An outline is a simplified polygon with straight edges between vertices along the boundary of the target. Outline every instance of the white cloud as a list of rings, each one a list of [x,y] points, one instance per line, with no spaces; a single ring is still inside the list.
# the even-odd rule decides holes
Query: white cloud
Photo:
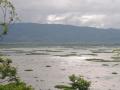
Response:
[[[65,16],[59,16],[53,15],[49,15],[47,18],[47,20],[52,22],[57,21],[64,20],[65,18]]]
[[[55,23],[75,25],[86,26],[106,27],[120,28],[120,20],[118,19],[120,16],[120,0],[12,0],[15,6],[16,6],[16,10],[17,10],[19,15],[23,22],[28,22],[45,23]]]
[[[80,15],[79,13],[75,14],[69,13],[68,14],[64,14],[52,15],[47,16],[47,17],[46,21],[45,19],[46,23],[53,24],[51,23],[56,24],[67,24],[71,25],[86,26],[91,26],[100,27],[104,27],[104,23],[103,23],[105,18],[107,17],[104,15]]]
[[[80,19],[82,24],[85,25],[92,26],[95,27],[93,26],[98,27],[104,27],[104,19],[107,17],[104,15],[83,15],[83,17],[82,15]]]
[[[84,23],[91,21],[99,21],[97,20],[101,21],[105,16],[106,15],[85,15],[81,16],[81,21]]]

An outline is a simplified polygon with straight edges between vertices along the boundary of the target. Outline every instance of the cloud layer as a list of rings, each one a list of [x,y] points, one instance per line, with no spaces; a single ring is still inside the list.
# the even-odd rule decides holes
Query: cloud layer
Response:
[[[20,17],[22,22],[31,22],[38,23],[61,24],[65,24],[83,26],[99,27],[108,28],[120,28],[120,18],[119,20],[120,14],[120,0],[13,0],[13,2],[16,7],[18,13]]]

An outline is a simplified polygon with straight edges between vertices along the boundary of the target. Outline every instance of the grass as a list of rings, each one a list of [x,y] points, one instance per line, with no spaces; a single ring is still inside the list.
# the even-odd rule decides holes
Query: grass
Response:
[[[19,83],[11,83],[4,85],[0,85],[0,90],[34,90],[31,86],[27,86],[25,83],[21,82]]]

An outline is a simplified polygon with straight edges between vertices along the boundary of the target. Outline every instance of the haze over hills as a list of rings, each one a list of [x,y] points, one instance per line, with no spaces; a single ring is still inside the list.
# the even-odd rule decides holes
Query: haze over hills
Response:
[[[16,42],[32,42],[49,43],[84,43],[82,42],[87,43],[85,42],[90,43],[94,42],[103,43],[119,43],[120,41],[120,30],[114,29],[104,29],[88,27],[80,27],[67,25],[51,24],[43,24],[27,23],[17,23],[19,24],[14,24],[10,26],[10,29],[8,35],[6,35],[2,41],[3,42],[9,43]]]

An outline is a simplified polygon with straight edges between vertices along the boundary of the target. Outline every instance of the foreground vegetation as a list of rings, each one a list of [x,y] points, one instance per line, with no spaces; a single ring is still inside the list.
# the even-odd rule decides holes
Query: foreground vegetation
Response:
[[[1,56],[0,57],[0,90],[33,90],[31,86],[27,86],[24,82],[20,82],[22,81],[17,77],[17,72],[16,68],[11,65],[12,62],[13,61],[8,58]],[[0,0],[0,13],[1,11],[0,16],[1,16],[0,23],[0,38],[2,38],[2,36],[7,34],[9,26],[8,28],[8,26],[17,19],[17,13],[15,12],[15,8],[11,2],[10,0]]]
[[[27,86],[24,82],[20,82],[22,81],[17,77],[17,72],[16,68],[11,65],[12,61],[11,59],[10,61],[10,59],[3,56],[0,56],[0,90],[32,90],[34,89],[30,86]]]
[[[81,76],[78,77],[73,74],[74,75],[69,76],[69,80],[72,82],[68,85],[57,85],[54,87],[60,89],[65,90],[89,90],[89,88],[91,84],[91,82],[86,80]]]
[[[32,90],[34,89],[30,86],[27,86],[24,82],[21,82],[17,83],[11,83],[4,85],[0,85],[0,90]]]

